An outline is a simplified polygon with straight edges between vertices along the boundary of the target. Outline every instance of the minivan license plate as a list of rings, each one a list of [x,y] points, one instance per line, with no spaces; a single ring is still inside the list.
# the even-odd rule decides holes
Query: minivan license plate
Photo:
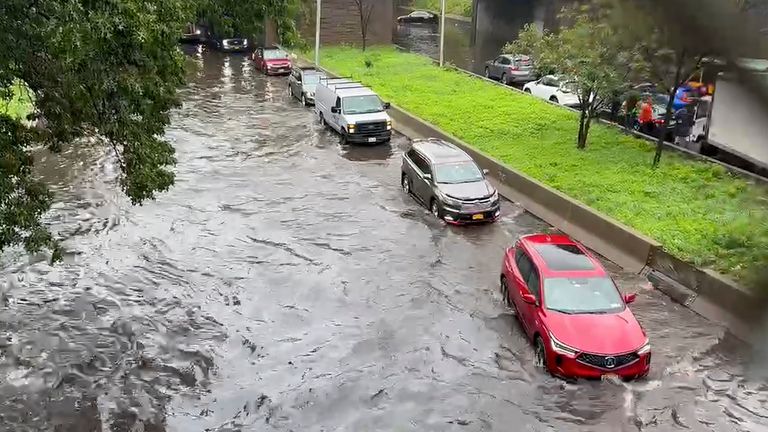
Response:
[[[482,220],[483,218],[483,214],[474,214],[472,217],[473,220]]]
[[[368,138],[368,142],[376,142],[376,138],[374,137],[370,137],[372,138]]]

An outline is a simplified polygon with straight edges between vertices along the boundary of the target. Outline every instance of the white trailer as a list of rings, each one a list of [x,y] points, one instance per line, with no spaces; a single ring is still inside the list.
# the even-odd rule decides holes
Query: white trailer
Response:
[[[733,73],[723,72],[718,75],[711,107],[705,140],[708,144],[744,159],[763,168],[768,168],[768,102],[768,60],[749,60],[742,63],[752,69],[756,83],[760,83],[765,88],[762,93],[754,88],[738,81]]]

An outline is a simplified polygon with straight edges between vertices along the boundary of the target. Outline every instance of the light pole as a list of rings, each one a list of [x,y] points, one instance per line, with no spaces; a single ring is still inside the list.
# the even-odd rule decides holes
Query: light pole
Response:
[[[440,36],[440,44],[439,63],[440,67],[444,67],[444,50],[445,28],[445,0],[441,0],[441,13]]]
[[[316,24],[315,47],[315,66],[318,67],[320,66],[319,61],[320,39],[321,14],[321,0],[316,0]]]

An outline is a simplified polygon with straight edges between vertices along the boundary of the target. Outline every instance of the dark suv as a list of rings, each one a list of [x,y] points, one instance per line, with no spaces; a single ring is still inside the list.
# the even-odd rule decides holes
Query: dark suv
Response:
[[[403,154],[401,182],[404,192],[412,195],[419,201],[426,205],[437,218],[452,224],[487,222],[495,221],[500,213],[499,197],[497,191],[485,178],[486,171],[479,168],[467,153],[454,145],[438,139],[415,140],[409,149]]]

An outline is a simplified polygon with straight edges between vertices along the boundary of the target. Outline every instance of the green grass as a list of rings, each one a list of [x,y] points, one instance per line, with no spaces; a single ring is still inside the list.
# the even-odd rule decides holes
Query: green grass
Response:
[[[26,87],[22,83],[18,83],[13,86],[11,96],[9,99],[5,100],[0,97],[0,113],[4,113],[16,118],[24,118],[32,111],[32,102]]]
[[[353,76],[375,89],[383,98],[432,123],[497,159],[632,227],[663,244],[666,250],[678,257],[699,266],[708,267],[733,277],[748,286],[755,285],[754,278],[768,262],[768,192],[764,186],[755,185],[729,173],[719,165],[690,160],[671,152],[665,153],[660,168],[652,170],[653,145],[624,134],[620,130],[600,124],[593,124],[587,151],[576,150],[578,114],[527,95],[517,93],[456,71],[437,68],[427,58],[376,46],[364,54],[357,48],[335,47],[323,49],[321,63],[336,73]],[[365,57],[373,63],[371,69],[364,66]]]
[[[459,15],[459,16],[470,17],[472,16],[472,0],[446,0],[446,14]],[[433,11],[439,13],[441,9],[441,0],[415,0],[413,3],[413,8]]]

